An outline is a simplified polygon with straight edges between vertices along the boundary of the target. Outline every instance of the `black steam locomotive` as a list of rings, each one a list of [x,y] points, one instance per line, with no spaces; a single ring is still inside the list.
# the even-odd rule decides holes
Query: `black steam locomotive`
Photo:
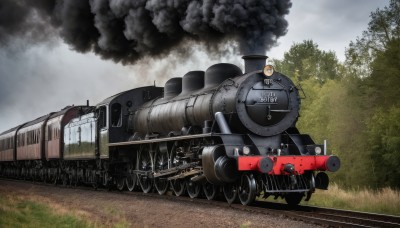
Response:
[[[126,91],[108,98],[95,106],[72,106],[21,125],[0,134],[0,176],[39,180],[67,185],[84,184],[114,186],[121,190],[125,188],[130,190],[139,189],[146,193],[153,191],[164,194],[171,189],[177,197],[186,193],[193,198],[203,195],[211,201],[221,192],[230,204],[238,199],[245,205],[252,203],[256,196],[269,196],[282,197],[290,204],[298,204],[305,196],[308,201],[316,188],[327,189],[329,181],[326,171],[337,171],[341,165],[337,156],[326,156],[326,145],[316,145],[308,135],[300,134],[295,125],[299,116],[300,98],[298,89],[288,77],[275,71],[271,65],[265,65],[266,56],[251,55],[242,57],[245,61],[245,74],[235,65],[224,63],[213,65],[205,71],[192,71],[180,78],[173,78],[166,82],[165,87],[147,86]]]

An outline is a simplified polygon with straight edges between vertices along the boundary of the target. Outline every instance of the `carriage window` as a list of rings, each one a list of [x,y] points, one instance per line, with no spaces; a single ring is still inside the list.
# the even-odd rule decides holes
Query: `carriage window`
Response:
[[[114,127],[120,127],[122,122],[121,120],[122,118],[122,108],[121,104],[117,103],[114,103],[111,107],[111,125]]]
[[[21,144],[21,135],[17,135],[17,146],[19,147]]]
[[[81,134],[82,132],[81,127],[78,127],[78,131],[77,129],[78,135],[77,134],[78,137],[77,139],[78,145],[81,145],[81,138],[82,140]]]
[[[27,134],[27,145],[31,145],[33,140],[33,136],[32,131],[28,131]]]
[[[22,134],[18,135],[18,139],[19,137],[18,142],[18,146],[24,146],[25,142],[25,133],[20,133]]]
[[[48,134],[48,139],[47,137],[48,141],[52,140],[52,126],[50,125],[49,124],[47,132]]]

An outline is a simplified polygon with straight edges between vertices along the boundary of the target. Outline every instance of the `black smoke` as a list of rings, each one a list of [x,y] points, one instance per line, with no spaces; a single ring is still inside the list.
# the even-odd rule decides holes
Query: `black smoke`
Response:
[[[235,43],[242,54],[255,53],[263,53],[274,45],[279,37],[285,35],[288,24],[284,17],[288,13],[291,6],[291,0],[146,0],[0,0],[0,45],[5,46],[17,38],[22,39],[26,42],[40,42],[53,37],[57,34],[73,49],[79,52],[87,52],[91,51],[106,59],[111,59],[117,62],[130,63],[146,56],[158,56],[169,53],[173,48],[184,56],[190,49],[191,44],[200,43],[215,53],[224,49],[226,43]]]

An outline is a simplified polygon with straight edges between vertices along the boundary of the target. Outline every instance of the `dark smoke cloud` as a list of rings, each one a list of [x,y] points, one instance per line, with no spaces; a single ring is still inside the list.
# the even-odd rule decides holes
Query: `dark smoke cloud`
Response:
[[[32,43],[39,42],[52,39],[48,37],[55,36],[54,31],[49,25],[50,21],[49,20],[48,12],[46,12],[46,5],[42,4],[43,0],[33,1],[5,0],[0,0],[0,47],[8,45],[10,41],[17,39],[24,38]],[[34,10],[37,6],[41,10]]]
[[[117,62],[130,63],[147,56],[161,56],[167,54],[173,49],[178,50],[184,57],[193,43],[201,43],[210,51],[215,53],[226,49],[226,41],[234,41],[242,54],[255,53],[263,53],[274,45],[279,37],[285,35],[288,24],[284,17],[288,13],[291,6],[290,0],[135,0],[0,0],[0,45],[6,45],[16,37],[21,37],[30,42],[39,42],[51,37],[57,32],[64,41],[73,49],[79,52],[87,52],[92,51],[106,59],[112,59]]]

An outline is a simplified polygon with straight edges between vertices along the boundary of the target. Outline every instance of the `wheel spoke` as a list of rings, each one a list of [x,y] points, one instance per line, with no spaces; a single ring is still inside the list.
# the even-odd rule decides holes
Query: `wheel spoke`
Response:
[[[237,185],[234,183],[228,183],[223,186],[223,191],[225,198],[229,204],[232,204],[237,198],[238,193],[237,192]]]
[[[196,198],[198,197],[200,193],[201,187],[200,185],[196,183],[191,181],[192,180],[187,180],[186,183],[186,187],[188,194],[190,198]]]
[[[102,183],[104,187],[108,187],[109,185],[109,173],[106,171],[105,171],[103,176],[103,180]]]
[[[172,180],[171,182],[171,186],[173,191],[176,196],[182,196],[185,191],[185,182],[183,180],[177,179],[176,180]]]
[[[131,174],[127,176],[126,181],[126,185],[129,191],[133,191],[135,188],[137,177],[136,179],[136,174]]]
[[[118,177],[117,180],[117,189],[120,191],[124,190],[126,179],[125,177]]]
[[[155,155],[155,170],[156,172],[167,169],[168,167],[168,157],[167,153],[163,153],[159,151],[157,151]],[[169,183],[167,179],[162,177],[160,178],[155,178],[154,183],[156,189],[159,194],[161,195],[165,194],[168,189],[169,185]]]
[[[149,152],[148,148],[143,147],[139,154],[139,162],[138,160],[139,167],[138,167],[140,171],[144,171],[147,172],[152,170],[152,164],[150,156],[150,152]],[[151,191],[153,184],[153,180],[146,174],[139,174],[139,183],[143,192],[145,193],[149,193]]]
[[[256,182],[252,174],[243,174],[241,177],[240,184],[238,187],[238,194],[240,202],[244,205],[248,205],[254,202],[256,196],[257,190],[256,186]]]
[[[212,184],[207,182],[208,183],[203,184],[203,191],[205,195],[208,200],[212,200],[215,199],[217,191],[217,187],[216,186]]]

